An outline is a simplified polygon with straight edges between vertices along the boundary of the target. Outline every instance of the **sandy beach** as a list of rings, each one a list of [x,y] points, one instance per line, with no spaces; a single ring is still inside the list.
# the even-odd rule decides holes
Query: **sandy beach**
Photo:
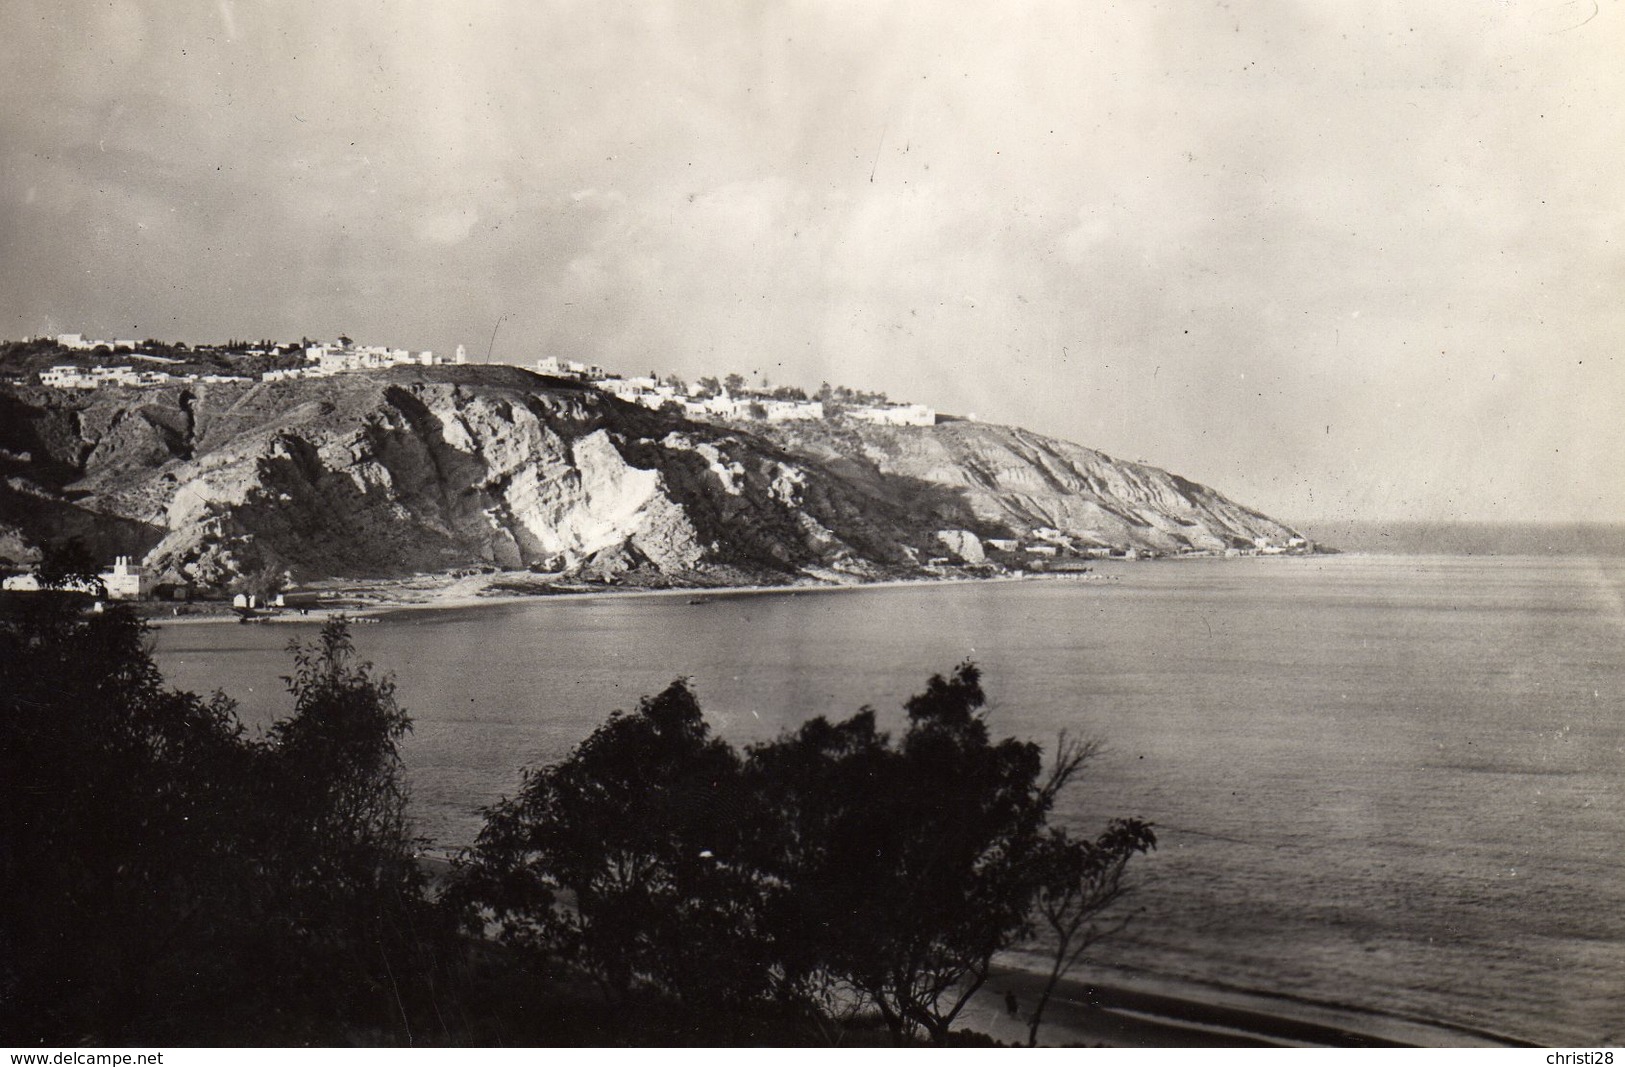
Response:
[[[1045,1011],[1038,1044],[1050,1046],[1082,1045],[1135,1048],[1190,1047],[1469,1047],[1478,1048],[1531,1047],[1525,1042],[1477,1030],[1253,991],[1227,989],[1112,968],[1092,966],[1061,982]],[[1027,1043],[1027,1015],[1036,1004],[1047,977],[1038,958],[1012,953],[1001,959],[989,981],[965,1009],[960,1025],[1011,1044]],[[1016,995],[1020,1014],[1012,1016],[1006,1006],[1006,992]]]

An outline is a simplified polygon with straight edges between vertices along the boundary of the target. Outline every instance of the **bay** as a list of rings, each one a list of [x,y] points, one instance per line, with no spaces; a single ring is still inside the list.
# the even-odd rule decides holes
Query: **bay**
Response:
[[[481,806],[516,788],[519,768],[559,759],[608,715],[682,675],[691,678],[714,729],[737,744],[768,738],[814,714],[843,715],[872,703],[886,727],[902,727],[901,703],[929,677],[968,657],[983,668],[993,730],[1051,744],[1060,730],[1106,743],[1058,816],[1086,832],[1119,814],[1155,821],[1162,844],[1139,865],[1130,929],[1100,950],[1101,963],[1189,982],[1274,993],[1475,1028],[1547,1044],[1620,1043],[1625,1033],[1625,561],[1617,558],[1332,556],[1100,565],[1101,580],[957,584],[727,596],[692,605],[686,597],[561,598],[458,610],[401,612],[354,630],[362,654],[393,674],[416,726],[405,750],[419,830],[449,848],[471,842]],[[184,689],[224,688],[260,726],[287,712],[285,641],[314,632],[307,626],[164,626],[155,646],[167,678]]]

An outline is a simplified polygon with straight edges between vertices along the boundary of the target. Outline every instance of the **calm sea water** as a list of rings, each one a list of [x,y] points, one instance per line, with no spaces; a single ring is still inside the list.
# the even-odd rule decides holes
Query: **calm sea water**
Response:
[[[692,678],[716,731],[738,743],[769,737],[817,712],[844,716],[867,702],[895,729],[901,702],[929,676],[969,656],[983,667],[994,729],[1048,742],[1062,729],[1109,746],[1068,798],[1061,817],[1087,831],[1115,814],[1156,821],[1162,847],[1140,865],[1135,923],[1100,953],[1102,961],[1170,977],[1303,996],[1558,1044],[1625,1042],[1625,559],[1344,556],[1168,562],[1098,568],[1116,581],[954,585],[729,597],[694,606],[681,597],[566,600],[398,615],[354,631],[363,654],[394,674],[417,726],[406,751],[420,829],[444,845],[468,844],[479,825],[478,807],[515,788],[519,766],[557,760],[607,715],[683,674]],[[174,685],[231,692],[254,723],[286,713],[284,643],[306,627],[172,626],[158,635],[158,658]]]

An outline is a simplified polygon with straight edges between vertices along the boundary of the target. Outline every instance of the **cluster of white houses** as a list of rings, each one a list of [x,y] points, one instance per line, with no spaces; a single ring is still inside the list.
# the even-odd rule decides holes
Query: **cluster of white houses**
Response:
[[[716,395],[696,395],[680,385],[650,377],[623,378],[596,365],[550,357],[536,361],[536,373],[584,381],[618,397],[656,410],[671,403],[692,419],[762,420],[776,422],[823,420],[828,414],[820,400],[784,398],[746,389],[735,395],[724,388]],[[243,382],[250,378],[220,374],[176,374],[162,368],[164,364],[178,364],[182,360],[137,352],[143,341],[88,341],[78,334],[58,334],[53,340],[68,349],[126,351],[147,367],[57,365],[39,373],[41,384],[62,389],[95,389],[109,385],[137,388],[187,382]],[[259,376],[264,381],[316,378],[400,366],[462,365],[469,362],[465,347],[459,344],[453,357],[437,357],[434,352],[355,344],[346,340],[305,346],[303,366],[269,370]],[[840,411],[845,418],[884,425],[929,426],[936,422],[935,410],[920,404],[844,404]],[[271,350],[249,349],[247,355],[268,355]]]
[[[459,344],[454,360],[436,357],[432,351],[415,351],[377,346],[330,343],[304,347],[306,366],[265,371],[259,378],[264,381],[325,377],[343,373],[409,365],[425,366],[467,362],[465,348]],[[131,351],[130,358],[150,365],[139,368],[132,365],[82,367],[75,365],[57,365],[40,372],[39,378],[42,385],[58,388],[92,390],[108,385],[135,388],[194,382],[244,382],[254,380],[241,375],[174,373],[161,368],[183,362],[179,359]],[[56,335],[57,344],[74,349],[108,348],[115,352],[139,347],[141,343],[132,341],[67,343],[64,339],[81,340],[79,335]],[[246,355],[270,355],[270,349],[247,349]]]
[[[718,418],[740,420],[758,418],[771,422],[806,420],[819,420],[825,417],[824,405],[817,400],[803,401],[745,395],[733,396],[725,387],[716,396],[698,397],[653,378],[613,378],[595,382],[599,388],[623,399],[657,410],[669,403],[677,405],[687,417],[700,420]]]
[[[656,410],[673,403],[689,418],[701,420],[716,418],[776,422],[823,420],[827,415],[824,403],[818,400],[781,398],[746,390],[734,395],[724,386],[714,395],[698,395],[673,382],[650,377],[623,378],[594,365],[548,357],[537,361],[534,368],[539,374],[585,381],[622,399]],[[927,426],[936,424],[936,410],[920,404],[844,405],[841,410],[845,417],[877,424]]]
[[[98,575],[99,582],[88,578],[70,578],[47,585],[36,572],[6,577],[0,584],[5,591],[26,592],[52,591],[82,594],[114,600],[134,601],[160,599],[187,601],[193,598],[193,590],[184,584],[157,584],[151,572],[128,556],[117,556],[113,565]],[[308,609],[320,605],[320,595],[315,591],[274,593],[263,597],[254,594],[238,593],[231,599],[235,608],[259,609],[277,608]]]
[[[179,382],[238,382],[251,380],[240,376],[217,374],[174,374],[160,369],[150,368],[139,369],[131,365],[80,367],[72,365],[59,365],[40,372],[41,384],[57,388],[93,390],[108,385],[136,388],[169,384]],[[157,357],[144,357],[138,355],[132,358],[178,362]]]
[[[1025,557],[1036,570],[1067,570],[1070,560],[1135,559],[1155,558],[1163,553],[1143,548],[1114,546],[1089,538],[1080,538],[1049,527],[1035,527],[1022,538],[988,538],[981,542],[987,553],[1002,553],[1007,561]],[[1246,540],[1235,538],[1221,551],[1224,556],[1304,554],[1314,551],[1313,543],[1296,534],[1280,539],[1257,537]],[[1216,550],[1192,548],[1181,554],[1196,556],[1216,555]]]
[[[304,351],[307,364],[303,367],[267,371],[261,375],[262,380],[273,381],[300,378],[326,377],[339,374],[401,366],[429,366],[467,363],[466,348],[459,344],[453,358],[437,357],[431,349],[414,352],[406,349],[336,343],[307,346]]]

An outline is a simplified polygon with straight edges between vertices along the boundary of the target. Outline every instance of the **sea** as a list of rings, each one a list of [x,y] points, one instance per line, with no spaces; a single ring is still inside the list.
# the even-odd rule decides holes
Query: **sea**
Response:
[[[1460,1027],[1551,1046],[1625,1043],[1625,551],[1528,554],[1526,541],[1506,541],[1518,553],[1380,554],[1101,563],[1087,579],[957,583],[699,597],[625,595],[399,612],[353,630],[360,653],[394,678],[415,727],[404,749],[418,830],[446,850],[470,844],[481,826],[480,808],[517,789],[521,768],[559,760],[609,715],[681,676],[692,680],[714,732],[740,745],[770,738],[814,715],[845,716],[868,704],[892,731],[903,727],[902,702],[931,676],[967,659],[981,666],[993,732],[1052,744],[1061,732],[1103,744],[1055,818],[1086,834],[1118,815],[1153,821],[1160,847],[1133,865],[1134,892],[1120,905],[1132,921],[1091,956],[1100,967],[1194,986],[1261,993]],[[300,625],[165,625],[155,635],[157,658],[171,684],[202,692],[223,688],[257,729],[289,712],[287,642],[315,631]]]

